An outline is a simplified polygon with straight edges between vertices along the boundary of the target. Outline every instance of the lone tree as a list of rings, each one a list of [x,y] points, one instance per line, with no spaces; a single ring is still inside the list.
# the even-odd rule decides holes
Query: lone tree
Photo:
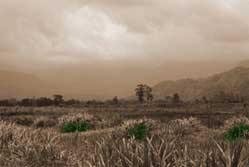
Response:
[[[153,94],[149,94],[147,97],[147,101],[153,101],[154,97]]]
[[[136,93],[136,95],[138,98],[139,102],[143,103],[144,102],[144,98],[145,94],[144,85],[142,84],[137,85],[137,88],[135,89]]]
[[[206,105],[208,102],[208,100],[206,96],[203,96],[202,99],[202,103],[203,101]]]
[[[116,96],[112,99],[112,103],[116,105],[117,104],[119,103],[119,100],[117,96]]]
[[[63,96],[61,95],[55,94],[57,95],[53,95],[53,100],[55,105],[59,105],[63,103],[64,99],[63,101]]]
[[[180,103],[180,97],[178,93],[175,93],[173,96],[173,103],[176,104]]]
[[[145,90],[147,101],[153,101],[154,96],[153,96],[152,92],[152,88],[146,85],[143,86],[145,86]]]
[[[145,100],[150,101],[152,101],[154,97],[153,96],[152,92],[152,88],[147,85],[143,84],[139,84],[135,90],[136,91],[136,95],[138,98],[139,102],[143,103]]]

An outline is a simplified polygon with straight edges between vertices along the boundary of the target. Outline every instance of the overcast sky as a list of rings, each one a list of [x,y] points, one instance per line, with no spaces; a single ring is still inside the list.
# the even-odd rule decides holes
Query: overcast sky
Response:
[[[145,59],[145,58],[156,59],[193,60],[220,59],[249,59],[249,1],[245,0],[0,0],[0,59],[2,63],[17,64],[25,60],[31,64],[34,62],[51,63],[68,63],[85,62],[92,60]]]

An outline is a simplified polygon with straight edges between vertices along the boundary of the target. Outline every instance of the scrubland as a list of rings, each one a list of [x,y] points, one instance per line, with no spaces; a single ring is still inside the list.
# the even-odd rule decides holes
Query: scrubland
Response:
[[[24,107],[4,107],[0,108],[0,166],[7,167],[113,167],[249,167],[249,141],[245,140],[240,140],[232,143],[224,140],[224,134],[229,128],[238,123],[249,123],[249,116],[246,109],[239,105],[225,106],[215,106],[211,107],[204,105],[196,105],[185,107],[152,107],[148,106],[112,107],[101,108],[91,107],[86,108],[80,107],[46,107],[42,108]],[[137,140],[133,137],[130,137],[127,132],[129,128],[141,122],[150,125],[150,129],[144,140]],[[83,121],[90,123],[91,127],[87,132],[62,133],[61,128],[68,122],[78,122]]]

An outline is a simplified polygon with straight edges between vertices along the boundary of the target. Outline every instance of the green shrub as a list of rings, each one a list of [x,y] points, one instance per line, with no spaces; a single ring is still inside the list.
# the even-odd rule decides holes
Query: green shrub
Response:
[[[148,134],[150,129],[149,125],[147,125],[144,123],[138,123],[140,124],[136,124],[132,127],[128,129],[128,137],[133,137],[137,140],[145,140]]]
[[[246,136],[249,131],[249,125],[243,124],[245,123],[242,123],[238,124],[228,130],[224,135],[224,139],[230,142],[234,142],[238,140],[245,139]]]
[[[69,123],[65,123],[63,126],[61,131],[63,132],[61,133],[79,132],[84,132],[89,130],[93,127],[87,122],[67,122]]]

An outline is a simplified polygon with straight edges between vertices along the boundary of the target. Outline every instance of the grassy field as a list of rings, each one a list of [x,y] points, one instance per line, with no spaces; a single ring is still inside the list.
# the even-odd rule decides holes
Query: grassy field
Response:
[[[249,125],[247,110],[241,104],[219,105],[212,106],[206,105],[194,105],[169,107],[133,105],[127,106],[91,107],[46,107],[42,108],[26,107],[0,107],[0,166],[7,167],[84,167],[193,167],[249,167],[249,142],[246,140],[239,140],[233,143],[224,140],[224,133],[235,124],[243,122]],[[87,122],[90,126],[87,132],[62,133],[62,130],[66,123],[73,122],[80,122],[82,121]],[[143,122],[149,129],[145,140],[136,140],[136,138],[129,136],[129,129]]]

